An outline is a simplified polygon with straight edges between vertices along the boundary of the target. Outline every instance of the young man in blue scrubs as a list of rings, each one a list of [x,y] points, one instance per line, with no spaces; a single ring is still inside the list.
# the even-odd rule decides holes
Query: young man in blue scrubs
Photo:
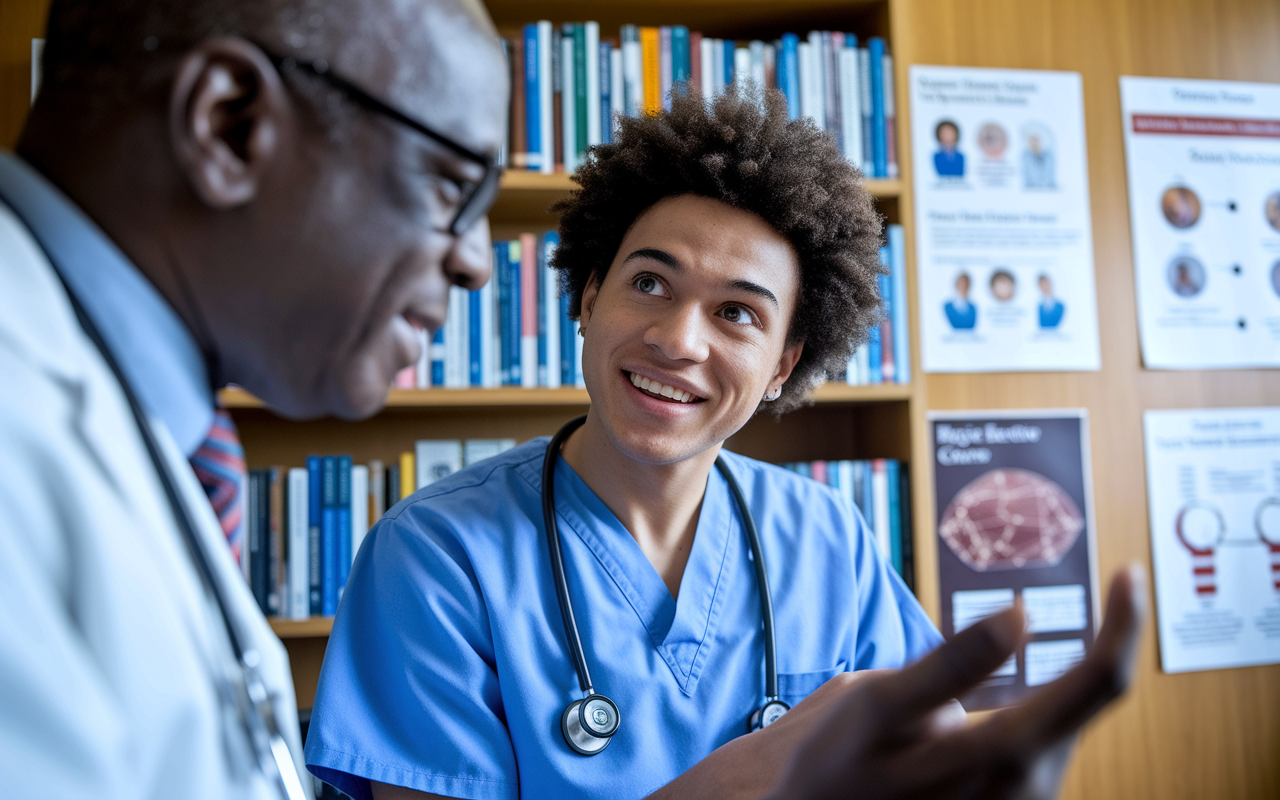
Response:
[[[589,757],[574,751],[562,733],[562,713],[582,694],[562,619],[543,520],[545,438],[539,438],[425,488],[390,511],[370,534],[355,563],[326,653],[306,750],[310,769],[357,798],[644,797],[681,777],[713,753],[746,742],[751,754],[738,750],[740,796],[764,796],[786,777],[785,746],[800,730],[833,725],[821,712],[848,684],[846,672],[902,667],[929,652],[941,639],[915,599],[878,554],[858,511],[826,487],[771,466],[722,451],[723,442],[762,408],[781,413],[805,403],[819,377],[842,366],[878,313],[879,216],[856,171],[812,124],[788,121],[776,95],[762,106],[731,93],[707,108],[699,98],[676,98],[669,113],[624,122],[617,143],[597,148],[578,176],[582,189],[561,205],[561,243],[555,261],[582,324],[584,373],[592,404],[584,425],[569,436],[554,464],[554,505],[569,593],[596,690],[616,702],[622,722],[607,748]],[[775,614],[779,696],[794,708],[772,726],[748,735],[748,717],[765,702],[764,611],[742,514],[714,463],[720,454],[740,484],[762,541]],[[929,708],[954,695],[940,680]]]

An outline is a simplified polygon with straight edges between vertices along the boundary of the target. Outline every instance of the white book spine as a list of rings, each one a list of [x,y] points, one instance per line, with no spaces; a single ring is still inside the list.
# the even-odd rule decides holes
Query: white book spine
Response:
[[[419,357],[415,369],[415,386],[419,389],[426,389],[431,387],[431,357],[432,353],[431,342],[431,334],[423,328],[416,331],[420,349]]]
[[[625,102],[625,112],[627,116],[639,117],[641,113],[643,92],[642,73],[643,66],[642,59],[643,55],[641,45],[638,41],[624,41],[622,45],[623,55]]]
[[[829,44],[829,37],[824,35],[819,31],[811,31],[808,35],[810,47],[811,81],[813,116],[819,129],[825,129],[826,123],[825,94],[825,49]]]
[[[749,45],[750,59],[750,76],[758,92],[762,93],[765,88],[765,57],[764,42],[760,40],[752,40]]]
[[[718,95],[725,88],[724,57],[724,52],[725,42],[721,39],[714,39],[712,42],[712,68],[713,90],[710,96]]]
[[[369,468],[365,465],[352,465],[351,470],[351,514],[352,536],[351,554],[353,562],[361,544],[370,526],[369,481]]]
[[[576,122],[574,70],[574,50],[572,36],[563,36],[560,43],[561,49],[562,104],[562,128],[563,158],[565,171],[571,173],[576,170]]]
[[[713,62],[714,40],[709,38],[703,38],[699,45],[700,71],[700,91],[704,100],[708,100],[714,96],[714,69]]]
[[[610,121],[612,134],[611,139],[617,135],[620,118],[625,115],[625,107],[624,84],[621,48],[613,47],[610,53]]]
[[[287,608],[285,612],[291,619],[306,619],[310,616],[309,587],[309,489],[308,473],[305,468],[293,468],[288,471],[288,516],[287,521],[288,537]]]
[[[843,460],[838,462],[837,466],[839,477],[840,492],[850,505],[856,507],[854,500],[854,469],[853,462],[849,460]]]
[[[862,165],[863,142],[861,118],[861,86],[859,65],[856,48],[847,47],[841,52],[842,64],[842,78],[846,85],[842,85],[842,123],[846,125],[848,132],[845,139],[845,155],[849,162],[861,169]]]
[[[466,289],[455,285],[450,291],[446,338],[446,377],[445,387],[450,388],[464,388],[469,385],[469,327],[468,323],[469,309],[469,302]]]
[[[870,380],[869,365],[869,346],[864,342],[858,349],[856,354],[857,364],[857,383],[860,385],[868,384]]]
[[[418,440],[415,445],[415,486],[419,489],[462,469],[462,442],[458,440]]]
[[[891,558],[889,495],[887,467],[883,459],[875,459],[872,464],[872,488],[874,507],[873,517],[876,540],[883,557],[887,560]]]
[[[549,174],[554,172],[554,137],[553,102],[554,88],[552,84],[552,49],[554,41],[551,21],[542,20],[537,23],[539,90],[539,108],[542,156],[541,161],[541,172]]]
[[[777,60],[777,53],[776,46],[771,43],[766,43],[763,48],[763,61],[765,77],[761,87],[770,88],[777,88],[776,72]]]
[[[859,98],[861,109],[861,116],[865,119],[870,119],[872,115],[872,104],[870,74],[870,57],[868,48],[858,48],[858,59]],[[874,165],[872,157],[872,145],[864,135],[862,145],[862,156],[861,163],[864,174],[869,176],[874,174]],[[864,133],[868,130],[869,126],[863,125]]]
[[[813,96],[813,62],[811,58],[812,46],[807,42],[798,42],[797,47],[797,54],[800,103],[800,117],[814,117]]]
[[[734,84],[741,91],[746,89],[750,82],[752,71],[752,64],[751,53],[749,49],[744,47],[734,48]]]
[[[602,143],[601,118],[601,96],[599,50],[599,23],[589,21],[584,23],[586,54],[587,141],[588,147]]]
[[[549,265],[551,253],[547,252],[543,268],[545,285],[544,300],[542,311],[545,322],[545,326],[548,356],[547,383],[548,388],[559,388],[562,382],[561,367],[560,309],[558,279],[558,272]],[[539,245],[545,247],[544,242]]]

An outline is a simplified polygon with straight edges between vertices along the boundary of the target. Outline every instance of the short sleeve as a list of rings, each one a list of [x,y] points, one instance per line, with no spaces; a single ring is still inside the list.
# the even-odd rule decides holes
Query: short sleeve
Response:
[[[452,797],[494,800],[518,797],[518,779],[514,753],[503,712],[486,609],[467,555],[443,519],[419,502],[404,506],[398,515],[385,517],[368,535],[350,574],[325,655],[306,746],[306,762],[313,773],[359,800],[370,798],[369,780]]]
[[[851,519],[850,530],[855,531],[854,554],[855,583],[858,595],[858,634],[853,669],[897,668],[916,661],[942,643],[941,635],[916,598],[877,547],[872,534],[860,512],[850,504],[845,504]]]

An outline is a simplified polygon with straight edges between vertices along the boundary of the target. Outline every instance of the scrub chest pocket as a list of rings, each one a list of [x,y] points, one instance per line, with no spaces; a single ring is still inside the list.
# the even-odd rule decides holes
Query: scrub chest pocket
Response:
[[[793,707],[806,698],[826,682],[837,675],[848,671],[847,662],[842,662],[836,666],[829,669],[805,672],[778,673],[778,684],[780,699]]]

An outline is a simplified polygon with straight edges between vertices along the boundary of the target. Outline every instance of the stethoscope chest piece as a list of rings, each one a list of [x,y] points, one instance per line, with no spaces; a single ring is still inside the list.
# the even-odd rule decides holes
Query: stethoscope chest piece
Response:
[[[752,732],[768,726],[780,719],[790,709],[789,705],[779,700],[774,699],[767,702],[763,706],[752,713],[749,722],[749,727]]]
[[[561,723],[562,732],[569,747],[581,755],[593,755],[603,751],[609,744],[613,735],[617,732],[620,722],[619,712],[615,704],[604,695],[593,694],[583,699],[575,701],[566,707],[562,714]]]

